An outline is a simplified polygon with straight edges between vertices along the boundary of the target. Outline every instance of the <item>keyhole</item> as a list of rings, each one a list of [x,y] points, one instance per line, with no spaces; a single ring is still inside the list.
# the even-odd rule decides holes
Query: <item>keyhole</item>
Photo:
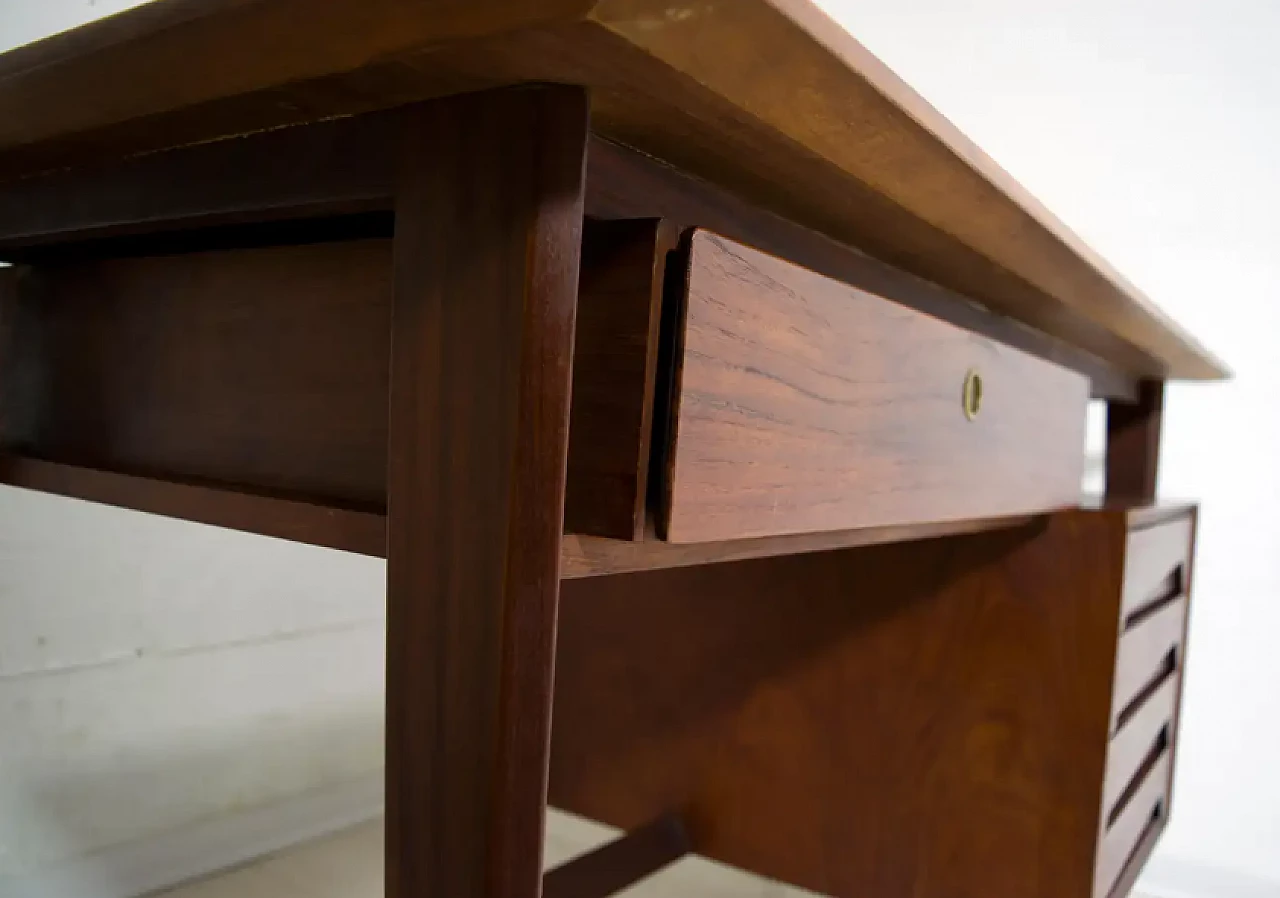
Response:
[[[983,385],[981,377],[976,370],[971,369],[966,374],[964,381],[962,395],[962,406],[966,418],[971,421],[975,419],[979,413],[981,408],[983,392]]]

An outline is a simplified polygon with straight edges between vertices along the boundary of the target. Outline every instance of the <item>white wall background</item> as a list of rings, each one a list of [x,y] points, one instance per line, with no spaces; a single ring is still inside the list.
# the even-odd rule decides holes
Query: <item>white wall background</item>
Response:
[[[85,22],[140,5],[147,0],[0,0],[0,52],[76,26]]]
[[[0,895],[111,896],[115,887],[136,889],[164,871],[157,855],[137,854],[140,847],[161,838],[169,851],[227,857],[211,841],[263,837],[242,815],[277,804],[339,791],[348,797],[338,815],[373,813],[380,802],[382,755],[383,629],[382,564],[373,560],[5,488],[0,493],[0,856]],[[210,822],[222,816],[242,818],[235,827],[210,832]],[[270,824],[305,829],[307,821],[291,810],[287,819]],[[82,880],[83,890],[60,884],[68,876]]]
[[[1168,400],[1161,492],[1204,500],[1175,818],[1144,886],[1154,894],[1203,898],[1280,896],[1280,653],[1274,646],[1280,627],[1280,367],[1275,346],[1280,335],[1280,178],[1274,149],[1280,139],[1280,3],[1269,0],[820,0],[822,5],[1140,286],[1230,362],[1238,376],[1230,385],[1173,387]],[[0,488],[0,879],[93,851],[376,772],[380,757],[382,568],[378,562]],[[127,0],[0,0],[0,50],[133,4]]]
[[[1264,0],[823,0],[823,6],[1121,270],[1227,360],[1238,376],[1229,385],[1174,385],[1167,400],[1161,494],[1203,499],[1175,815],[1143,886],[1153,892],[1187,891],[1199,898],[1280,894],[1280,658],[1275,634],[1280,633],[1280,381],[1280,169],[1275,148],[1280,140],[1280,2]]]

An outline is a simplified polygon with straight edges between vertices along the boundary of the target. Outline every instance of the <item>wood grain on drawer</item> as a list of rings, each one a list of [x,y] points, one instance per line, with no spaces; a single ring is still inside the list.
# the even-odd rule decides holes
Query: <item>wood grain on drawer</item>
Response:
[[[1029,513],[1075,504],[1080,492],[1088,382],[1075,373],[705,231],[695,231],[690,239],[686,310],[675,385],[665,515],[666,537],[673,542],[692,542]],[[972,421],[965,413],[961,394],[970,371],[982,378],[982,405]]]

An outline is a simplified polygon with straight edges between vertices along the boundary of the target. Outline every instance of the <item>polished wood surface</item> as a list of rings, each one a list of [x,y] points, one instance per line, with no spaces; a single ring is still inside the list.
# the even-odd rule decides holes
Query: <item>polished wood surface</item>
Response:
[[[387,559],[387,894],[388,898],[597,898],[692,850],[822,893],[1120,898],[1129,888],[1169,817],[1184,675],[1196,512],[1187,504],[1151,508],[1166,379],[1223,377],[1226,369],[808,0],[470,0],[163,0],[0,57],[0,258],[19,265],[0,270],[0,482]],[[622,838],[543,876],[540,845],[548,790],[555,804],[631,830]],[[1088,396],[1108,399],[1108,506],[1076,510]]]
[[[562,595],[550,793],[553,805],[627,828],[672,808],[685,815],[695,852],[828,895],[1035,895],[1041,898],[1081,898],[1091,891],[1099,823],[1126,527],[1122,513],[1064,511],[1039,528],[567,582]]]
[[[1157,491],[1160,443],[1164,403],[1164,382],[1146,380],[1141,383],[1136,402],[1112,401],[1107,404],[1106,490],[1108,498],[1140,504],[1150,503],[1155,499]]]
[[[682,543],[1035,513],[1075,504],[1080,491],[1088,384],[1083,377],[700,229],[690,237],[686,307],[677,347],[663,513],[666,539]],[[971,418],[962,406],[963,387],[971,372],[981,377],[981,406]]]
[[[1147,774],[1119,817],[1106,833],[1099,846],[1095,880],[1092,894],[1097,898],[1110,895],[1125,866],[1134,860],[1147,832],[1159,826],[1166,814],[1164,803],[1167,797],[1171,773],[1170,755],[1166,751]]]
[[[0,483],[108,505],[381,558],[386,558],[386,514],[233,489],[103,471],[0,453]],[[627,541],[565,533],[561,545],[561,577],[571,579],[806,553],[1041,525],[1042,519],[1034,516],[987,519],[903,527],[865,528],[857,530],[676,546],[659,539],[650,527],[639,541]]]
[[[0,207],[0,250],[10,253],[71,240],[97,239],[166,229],[235,224],[243,222],[326,216],[390,209],[395,186],[394,150],[403,117],[393,112],[319,122],[122,159],[94,159],[81,166],[3,185]]]
[[[573,405],[569,447],[565,523],[569,532],[635,540],[643,535],[647,498],[664,279],[668,253],[674,251],[678,235],[673,227],[659,219],[632,219],[594,222],[585,230],[574,358]]]
[[[714,184],[611,141],[595,139],[589,155],[587,213],[602,218],[662,217],[678,224],[681,230],[697,225],[835,279],[1081,373],[1091,380],[1094,396],[1135,401],[1136,379],[1114,364],[1053,335],[984,308],[963,295],[934,284],[751,203]]]
[[[393,0],[333,0],[318,12],[301,0],[165,0],[0,56],[0,177],[83,162],[96,156],[154,149],[501,84],[537,81],[573,82],[593,88],[593,119],[600,132],[678,165],[800,223],[855,246],[1143,375],[1200,378],[1222,377],[1226,369],[808,0],[743,0],[732,5],[691,5],[683,0],[492,0],[415,5]],[[770,47],[770,66],[759,67],[754,47]]]
[[[0,482],[8,485],[200,523],[376,557],[386,556],[386,516],[382,513],[229,488],[225,485],[206,485],[130,475],[50,462],[11,454],[0,454]]]
[[[586,96],[577,88],[551,87],[442,101],[423,108],[405,136],[396,214],[388,459],[386,894],[391,898],[471,896],[478,898],[538,898],[540,885],[575,311],[576,307],[588,110]]]
[[[75,355],[77,342],[106,346],[101,355],[70,359],[70,368],[90,374],[124,359],[122,370],[104,375],[104,383],[143,382],[147,390],[112,390],[110,403],[90,395],[38,392],[27,398],[27,416],[56,423],[47,446],[28,444],[26,449],[51,460],[181,482],[226,483],[238,491],[279,494],[304,503],[378,510],[383,500],[380,428],[386,342],[334,352],[331,345],[349,335],[374,334],[389,313],[386,269],[393,178],[352,181],[335,148],[361,147],[352,119],[341,135],[333,121],[156,155],[157,182],[130,168],[115,187],[76,203],[78,182],[31,193],[51,201],[25,224],[37,232],[32,243],[11,235],[29,253],[36,286],[76,285],[95,278],[120,281],[105,308],[90,316],[71,315],[63,337],[50,343],[40,337],[48,312],[37,312],[9,356],[26,361],[6,368],[5,391]],[[656,243],[635,257],[591,250],[584,258],[583,283],[603,285],[579,334],[579,381],[571,440],[567,519],[571,529],[633,536],[639,532],[646,466],[655,302],[660,286]],[[970,307],[961,300],[916,289],[911,278],[621,148],[596,141],[589,152],[586,247],[607,247],[609,238],[591,236],[660,226],[617,216],[663,213],[668,236],[684,220],[706,219],[869,286],[882,286],[910,306],[934,313]],[[243,170],[246,160],[301,145],[302,134],[313,134],[318,145],[317,184],[286,181],[273,194],[267,168]],[[230,203],[205,217],[210,196],[163,190],[186,165],[199,172],[235,171]],[[346,434],[348,459],[308,450],[313,471],[303,480],[293,458],[337,427]],[[409,109],[370,117],[363,139],[383,149],[399,134]],[[278,341],[305,363],[297,372],[258,371]],[[259,330],[287,329],[280,342],[270,332],[241,335],[258,295],[271,314],[258,317]],[[312,284],[339,260],[346,260],[342,282]],[[340,210],[343,216],[281,221],[278,215]],[[209,349],[179,360],[178,339],[166,333]],[[640,317],[619,316],[621,295],[633,298]],[[254,430],[260,418],[284,431],[281,440]],[[166,376],[178,364],[198,376],[191,380]],[[658,555],[648,551],[619,556],[625,564]],[[225,308],[217,299],[223,288],[241,299]],[[337,245],[351,236],[362,236],[362,250]],[[120,440],[115,431],[164,438]],[[336,384],[323,409],[315,398]],[[610,368],[623,360],[635,360],[630,370]],[[309,340],[312,333],[329,333],[328,340]],[[164,310],[149,324],[148,309]],[[159,222],[174,230],[152,234]],[[269,245],[236,249],[237,242]]]
[[[562,575],[566,578],[592,577],[817,552],[853,547],[919,540],[1015,528],[1035,528],[1043,525],[1043,516],[1001,516],[1003,517],[885,527],[867,527],[850,530],[684,544],[672,543],[658,538],[653,527],[648,528],[642,540],[630,542],[567,534],[562,544]]]
[[[23,280],[21,300],[26,323],[20,336],[29,354],[26,365],[5,366],[24,382],[3,388],[8,409],[1,436],[8,449],[64,463],[129,473],[224,484],[378,510],[384,507],[387,431],[386,393],[390,327],[391,249],[389,241],[372,240],[138,257],[72,260],[42,264]]]
[[[131,233],[132,225],[112,230],[110,239],[41,246],[29,264],[7,270],[0,306],[7,349],[0,359],[0,442],[12,453],[75,467],[212,487],[223,485],[234,495],[216,514],[192,505],[196,519],[276,534],[280,523],[268,514],[261,529],[231,512],[250,508],[238,497],[251,492],[378,515],[385,509],[388,371],[392,268],[391,217],[347,216],[305,223],[189,228],[163,234]],[[588,221],[585,228],[566,508],[566,526],[574,532],[631,539],[641,534],[645,513],[663,269],[677,234],[658,220]],[[151,511],[177,509],[144,488],[131,506],[128,490],[91,489],[81,496],[110,495],[115,503]],[[360,527],[353,550],[367,550]],[[388,235],[345,240],[352,232]],[[323,526],[314,535],[332,545]]]

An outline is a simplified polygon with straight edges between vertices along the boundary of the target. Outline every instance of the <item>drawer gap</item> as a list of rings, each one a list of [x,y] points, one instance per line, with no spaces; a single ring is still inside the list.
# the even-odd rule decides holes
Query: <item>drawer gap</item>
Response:
[[[1180,563],[1162,579],[1160,583],[1145,599],[1126,615],[1124,623],[1124,630],[1132,629],[1153,616],[1162,608],[1182,597],[1185,592],[1185,565]]]
[[[1163,754],[1168,750],[1170,743],[1170,725],[1167,721],[1153,742],[1148,752],[1128,783],[1116,800],[1107,817],[1107,830],[1112,827],[1131,801],[1152,770],[1159,762]]]
[[[1168,726],[1175,717],[1179,678],[1175,676],[1164,680],[1163,684],[1142,705],[1124,727],[1114,734],[1107,749],[1106,768],[1103,784],[1103,811],[1113,807],[1146,756],[1152,744],[1157,738],[1162,728]],[[1169,738],[1172,743],[1172,729]]]
[[[1138,856],[1144,849],[1152,832],[1161,822],[1165,815],[1164,804],[1164,799],[1160,799],[1153,808],[1151,814],[1120,868],[1121,874],[1132,864],[1139,860]],[[1118,876],[1107,898],[1123,898],[1121,891],[1115,887],[1122,881]]]
[[[630,541],[643,539],[648,501],[662,308],[662,289],[667,251],[679,237],[673,224],[657,219],[588,219],[584,221],[573,367],[572,402],[568,452],[564,522],[565,532]]]
[[[1151,844],[1143,838],[1152,827],[1167,816],[1168,791],[1172,767],[1172,750],[1166,749],[1151,768],[1124,809],[1109,828],[1105,828],[1101,834],[1095,869],[1094,896],[1109,895],[1129,865],[1142,862],[1136,853]]]
[[[1117,722],[1132,713],[1131,709],[1145,701],[1149,692],[1159,686],[1159,678],[1176,669],[1182,656],[1180,647],[1185,636],[1187,601],[1186,596],[1180,596],[1155,610],[1137,626],[1122,631],[1117,653],[1115,670],[1113,676],[1113,697],[1112,712]]]
[[[670,515],[672,450],[674,443],[675,418],[678,393],[680,389],[680,361],[684,348],[683,334],[688,280],[691,231],[685,231],[674,248],[667,251],[662,276],[659,334],[652,421],[646,514],[653,522],[656,535],[665,540],[667,536],[666,527]]]
[[[23,248],[8,249],[3,252],[4,261],[38,266],[95,260],[158,256],[377,239],[391,239],[394,229],[394,214],[389,211],[368,211],[329,216],[272,220],[248,223],[198,225],[180,229],[122,234]]]
[[[1177,671],[1177,646],[1173,646],[1166,653],[1160,665],[1151,679],[1134,696],[1125,706],[1117,717],[1115,731],[1121,730],[1141,708],[1146,701]]]

